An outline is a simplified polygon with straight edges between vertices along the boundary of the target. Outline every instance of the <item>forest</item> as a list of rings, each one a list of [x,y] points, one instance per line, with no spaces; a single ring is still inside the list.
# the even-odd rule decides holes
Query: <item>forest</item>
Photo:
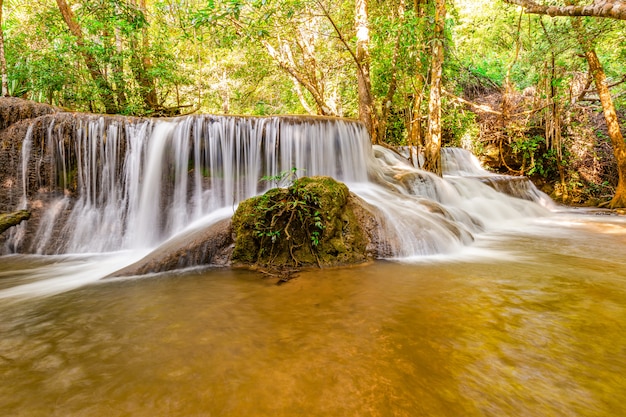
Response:
[[[496,172],[527,176],[559,203],[613,207],[626,207],[626,147],[623,136],[626,119],[626,3],[619,0],[540,2],[529,0],[348,0],[85,0],[81,2],[0,0],[2,28],[0,35],[0,65],[2,73],[2,95],[29,99],[72,111],[156,117],[168,117],[198,113],[259,115],[308,114],[360,119],[366,127],[374,144],[417,147],[425,156],[423,168],[440,174],[439,148],[443,146],[464,147],[479,156],[483,164]]]

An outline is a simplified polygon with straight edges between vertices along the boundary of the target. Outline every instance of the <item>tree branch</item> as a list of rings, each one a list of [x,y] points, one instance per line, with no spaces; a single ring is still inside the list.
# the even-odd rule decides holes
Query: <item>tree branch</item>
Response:
[[[571,17],[578,16],[589,16],[603,18],[609,18],[621,20],[626,20],[626,2],[619,0],[594,0],[592,4],[584,6],[580,5],[554,6],[549,6],[540,4],[532,0],[504,0],[506,3],[518,5],[524,8],[525,13],[548,15],[552,17],[559,16],[567,16]]]
[[[352,57],[359,71],[363,74],[363,69],[360,62],[352,48],[348,44],[343,35],[334,21],[330,15],[330,14],[324,7],[320,1],[317,1],[317,3],[324,15],[330,22],[340,41],[345,47]]]

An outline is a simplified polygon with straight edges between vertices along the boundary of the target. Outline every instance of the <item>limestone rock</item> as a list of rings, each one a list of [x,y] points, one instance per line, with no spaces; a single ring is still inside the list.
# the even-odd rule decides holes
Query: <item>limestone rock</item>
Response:
[[[5,129],[11,125],[22,120],[35,118],[40,116],[57,112],[57,109],[49,105],[35,102],[13,97],[0,97],[0,130]]]
[[[118,277],[140,275],[167,271],[189,267],[207,265],[216,265],[221,266],[228,265],[233,246],[231,223],[231,219],[224,219],[206,228],[171,239],[163,244],[157,249],[139,261],[114,273],[108,277]]]

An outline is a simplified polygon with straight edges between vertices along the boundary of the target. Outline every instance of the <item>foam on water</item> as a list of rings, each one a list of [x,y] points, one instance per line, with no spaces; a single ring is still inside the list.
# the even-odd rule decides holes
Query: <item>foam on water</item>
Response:
[[[141,258],[146,252],[136,251],[132,252],[119,252],[107,254],[91,254],[47,257],[49,262],[40,267],[32,268],[13,269],[7,272],[0,272],[0,278],[5,286],[8,280],[11,285],[7,288],[0,289],[0,300],[7,302],[12,299],[16,300],[35,297],[48,296],[68,291],[95,282],[129,264]],[[21,262],[28,262],[33,255],[28,255],[18,260]],[[5,261],[11,261],[11,256],[9,256]]]

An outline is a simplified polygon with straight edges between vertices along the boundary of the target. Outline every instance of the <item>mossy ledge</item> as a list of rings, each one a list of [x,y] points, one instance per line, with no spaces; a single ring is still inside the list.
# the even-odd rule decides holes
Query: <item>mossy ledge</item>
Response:
[[[361,219],[365,214],[361,204],[349,191],[346,185],[328,177],[300,177],[287,188],[274,188],[262,195],[243,201],[239,206],[233,218],[232,224],[235,237],[235,245],[232,257],[232,265],[282,273],[304,267],[327,267],[361,263],[371,259],[370,239]]]
[[[0,234],[1,234],[8,229],[19,224],[23,221],[25,221],[29,219],[31,215],[30,211],[24,210],[14,212],[10,213],[0,214]]]

